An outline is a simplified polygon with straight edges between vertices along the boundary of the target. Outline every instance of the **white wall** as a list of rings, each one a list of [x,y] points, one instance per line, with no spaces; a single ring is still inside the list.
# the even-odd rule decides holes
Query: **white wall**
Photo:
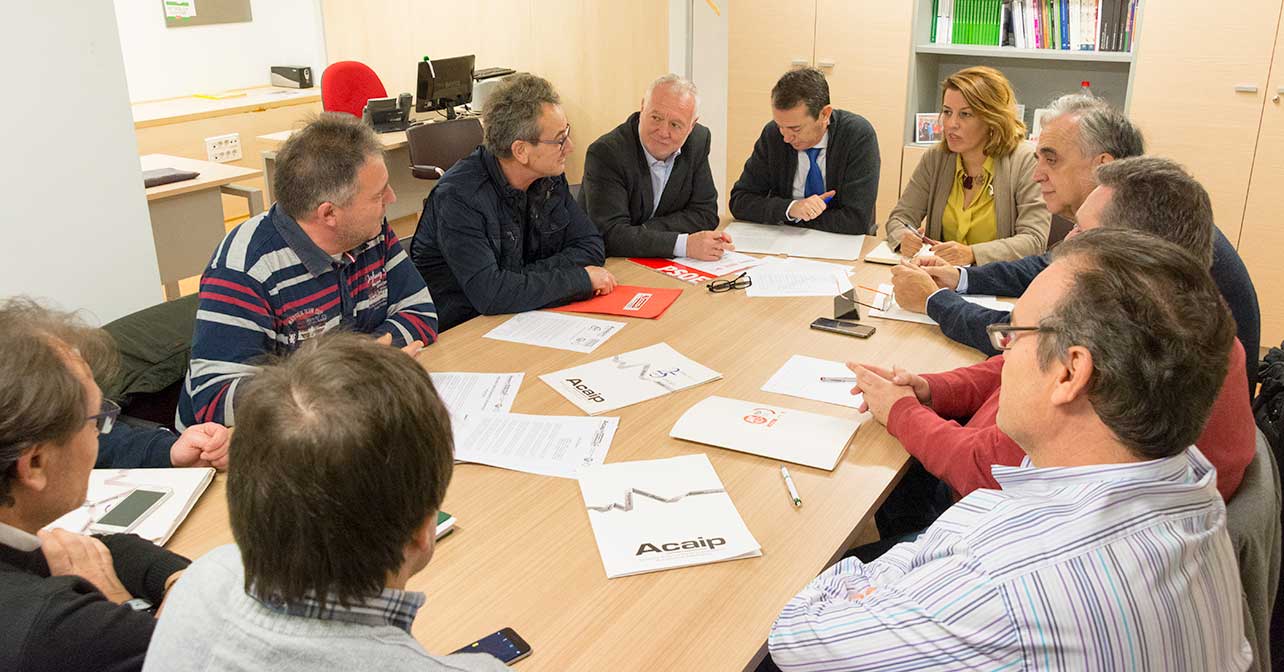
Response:
[[[162,294],[125,81],[125,74],[114,15],[107,3],[12,0],[5,3],[11,27],[0,42],[0,61],[21,66],[8,68],[6,87],[17,94],[0,107],[0,128],[6,128],[5,161],[0,162],[0,241],[0,297],[26,293],[67,309],[86,309],[94,322],[104,322],[159,302]]]
[[[254,0],[251,4],[252,22],[169,28],[165,26],[161,3],[154,0],[113,0],[124,57],[130,100],[141,101],[268,84],[270,65],[306,65],[312,67],[317,86],[326,62],[320,0]]]
[[[709,128],[711,133],[710,165],[715,185],[728,185],[726,158],[728,75],[728,26],[727,15],[731,8],[732,0],[718,0],[719,14],[714,12],[704,0],[670,0],[669,58],[671,72],[687,75],[687,10],[692,9],[694,41],[690,74],[700,93],[700,123]],[[728,195],[719,187],[719,211],[726,214]]]

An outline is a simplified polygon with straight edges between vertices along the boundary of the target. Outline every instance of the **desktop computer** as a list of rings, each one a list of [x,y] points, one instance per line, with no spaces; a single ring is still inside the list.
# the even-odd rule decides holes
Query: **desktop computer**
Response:
[[[475,55],[431,60],[426,58],[418,64],[418,72],[415,110],[420,113],[432,111],[445,111],[448,119],[456,118],[455,107],[472,102],[475,64]]]

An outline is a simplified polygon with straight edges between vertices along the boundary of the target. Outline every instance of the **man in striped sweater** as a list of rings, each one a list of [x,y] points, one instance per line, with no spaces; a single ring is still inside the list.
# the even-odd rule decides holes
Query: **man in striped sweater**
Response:
[[[339,328],[370,334],[413,355],[437,338],[437,314],[430,293],[385,220],[386,206],[396,201],[376,134],[358,120],[347,115],[324,114],[288,139],[277,154],[274,187],[277,201],[268,212],[244,222],[228,234],[216,250],[200,281],[200,296],[190,364],[177,410],[176,425],[181,429],[194,423],[215,422],[230,426],[235,423],[234,406],[238,384],[256,371],[256,361],[267,355],[286,355],[317,335]]]
[[[994,346],[1006,353],[997,423],[1028,455],[1020,467],[992,466],[1000,490],[980,489],[963,498],[914,541],[901,543],[870,564],[848,557],[823,573],[783,608],[768,641],[773,662],[784,670],[1073,670],[1160,669],[1245,670],[1253,657],[1245,636],[1239,575],[1213,466],[1194,445],[1226,373],[1236,326],[1204,266],[1176,245],[1137,231],[1107,228],[1087,232],[1058,246],[1049,268],[1037,276],[1015,307],[1010,323],[990,326]],[[856,373],[862,389],[876,372],[860,368]],[[914,395],[907,386],[891,392]]]

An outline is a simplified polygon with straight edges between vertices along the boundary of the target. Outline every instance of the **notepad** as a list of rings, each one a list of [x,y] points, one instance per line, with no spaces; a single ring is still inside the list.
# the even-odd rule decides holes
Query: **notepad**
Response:
[[[898,252],[892,250],[886,240],[882,241],[866,255],[862,260],[866,262],[890,265],[897,265],[904,257]],[[931,254],[930,247],[925,245],[920,247],[914,257],[929,255]]]
[[[437,524],[435,538],[440,539],[451,531],[457,521],[454,516],[444,511],[439,510],[437,516]]]
[[[65,529],[78,534],[86,534],[92,524],[113,508],[136,488],[151,488],[168,490],[171,494],[135,527],[132,532],[159,545],[165,545],[213,479],[215,472],[214,468],[156,468],[152,469],[93,469],[90,475],[86,501],[82,506],[60,517],[47,527]]]
[[[658,344],[582,365],[543,375],[539,378],[590,416],[607,412],[721,378],[720,374],[682,355],[665,343]]]

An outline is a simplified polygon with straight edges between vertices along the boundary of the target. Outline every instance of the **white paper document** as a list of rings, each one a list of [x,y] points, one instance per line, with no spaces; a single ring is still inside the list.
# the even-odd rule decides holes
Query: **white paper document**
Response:
[[[587,469],[581,474],[579,485],[607,577],[611,578],[737,559],[761,556],[761,547],[748,529],[706,455],[698,454],[665,459],[613,463]]]
[[[879,291],[888,297],[887,302],[888,307],[884,310],[870,309],[869,316],[873,317],[933,325],[937,325],[937,322],[925,314],[911,311],[901,308],[896,302],[893,295],[893,286],[889,284],[880,284]],[[1000,301],[994,295],[962,295],[966,301],[991,309],[1012,312],[1012,304]]]
[[[826,470],[834,469],[860,423],[858,419],[834,417],[765,404],[714,396],[710,396],[694,405],[681,416],[670,433],[671,437],[762,456]]]
[[[142,469],[95,469],[91,472],[85,504],[65,514],[46,527],[65,529],[78,534],[88,534],[91,525],[121,502],[136,488],[165,490],[171,493],[130,532],[163,546],[187,516],[196,501],[209,485],[215,474],[214,468],[146,468]]]
[[[897,265],[904,257],[898,252],[892,250],[885,239],[863,257],[863,261],[867,262],[891,265]],[[923,244],[914,256],[916,257],[930,255],[931,251],[929,246]]]
[[[511,408],[524,376],[524,373],[484,373],[430,372],[430,377],[439,395],[452,417],[459,417],[472,413],[507,413]]]
[[[701,365],[677,352],[665,343],[659,343],[654,345],[593,362],[540,376],[543,381],[586,413],[593,415],[611,411],[673,392],[721,378],[721,374]]]
[[[854,383],[821,382],[821,377],[853,377],[854,375],[842,362],[820,359],[802,355],[793,355],[767,382],[761,389],[764,391],[829,403],[855,409],[860,407],[864,395],[850,393]]]
[[[733,220],[725,230],[731,237],[737,251],[746,252],[845,260],[854,260],[858,258],[864,242],[864,235],[839,234],[786,225],[768,225]]]
[[[773,259],[750,270],[748,275],[753,282],[745,291],[747,296],[760,297],[833,296],[852,289],[846,266],[804,259]]]
[[[485,334],[485,338],[586,353],[591,352],[624,327],[626,323],[551,312],[534,311],[517,314]]]
[[[765,260],[735,251],[725,251],[721,259],[710,261],[706,261],[688,257],[675,257],[673,261],[684,266],[698,270],[716,277],[728,275],[763,263]]]
[[[584,468],[603,463],[618,426],[618,417],[594,418],[493,413],[476,413],[454,419],[452,428],[455,440],[455,459],[530,473],[575,479]]]

